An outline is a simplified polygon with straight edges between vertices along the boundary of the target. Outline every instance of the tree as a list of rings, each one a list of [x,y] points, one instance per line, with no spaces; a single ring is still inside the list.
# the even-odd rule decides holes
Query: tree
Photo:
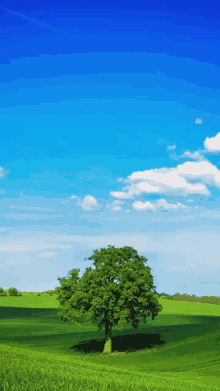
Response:
[[[9,288],[8,291],[9,296],[22,296],[22,293],[15,288],[13,287],[11,288]]]
[[[4,291],[2,287],[0,287],[0,295],[4,296],[2,295],[4,295]]]
[[[131,323],[136,330],[140,321],[137,316],[142,316],[145,323],[148,316],[152,316],[153,321],[163,307],[159,302],[153,281],[153,277],[150,272],[150,267],[143,265],[148,259],[138,255],[136,250],[131,247],[116,248],[109,245],[107,249],[94,250],[94,254],[87,259],[94,260],[95,271],[89,266],[81,278],[78,276],[80,269],[74,269],[68,273],[71,275],[67,278],[58,278],[62,286],[55,289],[58,294],[57,299],[60,303],[59,308],[61,311],[59,313],[60,320],[65,322],[68,320],[78,328],[83,326],[80,323],[85,313],[85,320],[84,324],[91,325],[99,317],[103,318],[98,325],[99,331],[105,324],[105,344],[103,353],[112,353],[112,329],[113,325],[118,325],[121,331],[125,323]]]

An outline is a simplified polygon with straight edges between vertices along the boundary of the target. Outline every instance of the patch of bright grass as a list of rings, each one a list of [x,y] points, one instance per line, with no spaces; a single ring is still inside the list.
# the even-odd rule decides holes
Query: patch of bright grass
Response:
[[[185,302],[175,302],[161,299],[164,310],[153,322],[149,317],[146,324],[142,321],[136,331],[129,323],[121,332],[115,325],[113,329],[113,355],[102,354],[104,343],[104,328],[100,332],[96,325],[77,330],[69,323],[60,322],[57,309],[59,304],[55,297],[31,295],[25,293],[23,297],[0,297],[0,391],[25,391],[46,390],[50,391],[81,390],[106,390],[119,391],[146,390],[150,391],[169,390],[174,391],[193,390],[197,391],[220,390],[220,306],[208,304]]]
[[[81,359],[60,356],[56,357],[43,353],[29,351],[19,348],[12,348],[8,346],[1,345],[0,348],[1,353],[0,358],[0,391],[21,391],[48,390],[52,391],[69,390],[98,390],[102,391],[106,390],[119,391],[146,390],[150,391],[169,390],[174,391],[190,390],[201,391],[219,389],[212,386],[204,386],[202,377],[178,375],[178,377],[165,373],[164,375],[156,374],[132,373],[129,369],[121,368],[118,366],[91,363],[85,362]]]

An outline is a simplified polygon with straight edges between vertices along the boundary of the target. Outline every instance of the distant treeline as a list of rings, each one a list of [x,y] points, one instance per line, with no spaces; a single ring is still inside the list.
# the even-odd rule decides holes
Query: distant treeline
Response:
[[[2,287],[0,287],[0,296],[23,296],[22,292],[17,290],[17,289],[13,287],[5,290],[4,291]],[[50,290],[39,293],[38,292],[38,296],[40,296],[44,294],[49,294],[47,295],[51,296],[55,294],[58,294],[57,289],[56,287],[55,290]],[[28,292],[26,293],[32,294],[35,292]],[[25,294],[25,291],[24,292]]]
[[[193,302],[206,303],[220,305],[220,297],[212,296],[207,296],[197,297],[194,293],[193,295],[189,295],[185,293],[183,294],[177,293],[173,295],[170,295],[166,293],[162,292],[163,293],[157,293],[158,297],[164,299],[179,301],[188,301]]]
[[[156,292],[157,296],[162,299],[172,300],[177,301],[186,301],[203,303],[207,303],[211,304],[220,305],[220,297],[212,296],[207,296],[197,297],[194,293],[193,295],[189,295],[185,293],[183,294],[177,293],[173,295],[170,295],[164,292],[160,293]],[[0,296],[23,296],[22,292],[19,291],[15,288],[14,287],[4,290],[0,286]],[[47,295],[52,296],[59,293],[59,288],[61,287],[56,287],[55,290],[50,290],[39,293],[38,292],[38,296],[45,295],[43,294]],[[33,294],[33,291],[28,293]]]

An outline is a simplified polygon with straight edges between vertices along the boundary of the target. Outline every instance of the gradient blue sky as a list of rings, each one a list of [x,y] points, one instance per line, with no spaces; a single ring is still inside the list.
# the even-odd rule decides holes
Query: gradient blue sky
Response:
[[[220,70],[219,66],[220,24],[220,1],[149,1],[75,1],[13,2],[2,2],[0,10],[0,110],[1,132],[0,156],[0,284],[5,290],[12,286],[21,291],[44,291],[60,286],[58,277],[66,277],[69,270],[80,267],[80,277],[94,261],[83,260],[92,255],[94,250],[112,245],[116,247],[131,246],[148,259],[158,292],[220,296],[220,111]]]

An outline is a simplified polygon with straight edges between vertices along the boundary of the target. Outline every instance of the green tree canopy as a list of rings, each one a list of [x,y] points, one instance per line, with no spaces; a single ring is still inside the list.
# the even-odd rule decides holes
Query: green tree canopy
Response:
[[[8,292],[9,296],[22,296],[22,293],[21,292],[17,290],[17,288],[12,287],[8,289]]]
[[[59,308],[61,311],[59,313],[60,320],[65,322],[69,319],[77,328],[82,326],[79,321],[85,316],[85,325],[91,325],[100,316],[102,320],[98,325],[100,331],[104,323],[105,327],[105,340],[104,353],[112,353],[112,329],[113,325],[118,325],[121,331],[125,323],[131,323],[136,330],[140,321],[137,317],[141,316],[146,324],[146,318],[150,316],[154,319],[163,308],[159,302],[153,281],[153,277],[150,272],[150,267],[145,266],[146,258],[138,255],[136,250],[131,247],[116,248],[109,245],[107,249],[94,250],[94,254],[87,259],[94,260],[93,264],[96,269],[87,268],[84,274],[81,278],[78,276],[80,269],[74,269],[70,271],[68,278],[58,278],[62,287],[55,288],[58,294],[57,299],[60,303]]]

